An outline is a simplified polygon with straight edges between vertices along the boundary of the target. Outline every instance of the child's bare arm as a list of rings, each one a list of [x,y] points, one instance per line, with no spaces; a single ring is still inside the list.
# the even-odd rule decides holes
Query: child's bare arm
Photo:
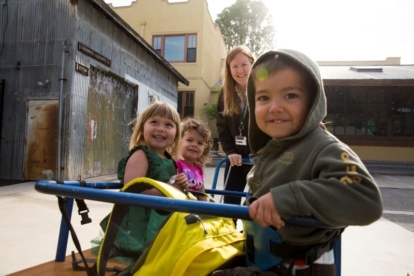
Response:
[[[262,227],[273,226],[278,229],[286,225],[278,213],[273,203],[273,199],[272,198],[271,193],[267,193],[260,197],[251,204],[249,208],[249,214],[251,218],[255,221]]]
[[[140,150],[135,151],[128,160],[128,161],[126,165],[124,177],[124,184],[125,184],[134,179],[140,177],[145,177],[148,170],[148,161],[144,151]]]
[[[146,155],[143,150],[138,150],[132,154],[128,161],[126,165],[124,177],[124,184],[125,184],[134,179],[140,177],[145,177],[147,173],[148,169],[148,160]],[[157,189],[153,188],[149,189],[142,192],[144,194],[160,196],[163,195]]]
[[[197,200],[204,201],[208,201],[208,198],[205,196],[201,196],[197,198],[199,199]],[[204,182],[201,186],[199,191],[205,194],[205,191]]]
[[[176,188],[182,191],[188,188],[188,180],[187,176],[183,173],[180,173],[174,176],[174,183],[169,183],[171,184]]]

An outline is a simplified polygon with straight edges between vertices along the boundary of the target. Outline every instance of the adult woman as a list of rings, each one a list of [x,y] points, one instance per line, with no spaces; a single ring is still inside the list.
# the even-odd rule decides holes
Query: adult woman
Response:
[[[247,135],[248,131],[248,123],[249,113],[246,94],[247,88],[247,81],[254,59],[253,55],[248,47],[244,46],[236,46],[228,53],[224,70],[224,83],[219,97],[216,124],[221,145],[230,162],[226,166],[225,172],[226,186],[225,190],[239,191],[243,191],[246,184],[246,178],[247,174],[252,166],[247,164],[242,164],[242,158],[248,158],[250,151]],[[224,199],[224,203],[235,204],[240,204],[242,198],[227,196]],[[230,174],[228,178],[226,177],[230,168]]]

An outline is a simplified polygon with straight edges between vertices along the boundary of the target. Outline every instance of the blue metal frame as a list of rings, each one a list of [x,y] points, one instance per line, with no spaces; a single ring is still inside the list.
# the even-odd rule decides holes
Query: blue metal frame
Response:
[[[72,198],[79,198],[104,202],[114,203],[147,208],[160,209],[167,211],[189,212],[193,213],[216,216],[238,218],[245,220],[251,220],[249,213],[249,207],[229,204],[219,204],[202,201],[184,200],[159,196],[151,196],[143,194],[138,194],[125,192],[121,193],[115,193],[111,191],[97,189],[73,185],[67,185],[65,180],[64,185],[58,184],[52,180],[41,180],[36,182],[35,188],[38,192]],[[291,225],[303,225],[320,228],[338,228],[327,225],[311,217],[293,217],[286,222]]]
[[[220,169],[223,163],[228,162],[229,162],[229,160],[228,158],[224,158],[217,162],[214,175],[212,186],[212,188],[210,189],[214,190],[216,189],[218,176],[220,171]],[[243,158],[242,161],[242,163],[247,164],[245,163],[250,163],[250,159],[246,158]]]
[[[68,241],[69,232],[69,228],[63,217],[62,217],[60,226],[58,243],[57,245],[57,249],[55,259],[56,262],[64,262],[65,258]],[[68,199],[65,204],[66,204],[65,209],[66,207],[67,211],[70,220],[72,214],[74,199],[72,198],[68,198]]]
[[[216,204],[208,202],[183,200],[156,196],[152,196],[123,192],[125,193],[114,193],[105,189],[120,189],[123,185],[118,182],[83,182],[82,184],[78,181],[64,181],[64,184],[59,184],[55,181],[51,180],[41,180],[35,183],[35,188],[38,192],[67,197],[66,207],[70,218],[72,213],[74,198],[80,198],[111,203],[126,204],[133,206],[158,209],[169,211],[189,212],[208,215],[237,218],[244,220],[250,220],[247,206],[242,206],[226,204]],[[69,229],[65,221],[62,217],[55,260],[57,262],[61,262],[65,261],[67,245],[69,234]],[[221,195],[228,195],[244,197],[249,197],[251,193],[231,191],[216,190],[218,176],[222,163],[229,162],[229,158],[224,158],[217,163],[211,189],[206,189],[206,193]],[[286,222],[287,225],[308,226],[318,228],[337,228],[325,224],[311,217],[293,217]],[[334,247],[335,262],[337,275],[341,276],[341,238],[340,236]],[[243,159],[242,163],[249,163],[250,159]]]
[[[63,196],[70,198],[67,203],[68,214],[72,214],[73,202],[73,198],[79,198],[105,202],[123,204],[134,206],[149,208],[162,209],[168,211],[174,211],[187,212],[226,217],[239,218],[245,220],[250,220],[247,206],[242,206],[226,204],[221,204],[199,201],[182,200],[171,198],[130,193],[126,192],[121,193],[105,190],[106,189],[113,189],[122,187],[122,184],[115,182],[98,182],[86,182],[86,186],[81,186],[78,181],[64,181],[64,184],[58,184],[52,180],[41,180],[36,182],[35,187],[37,191],[42,193]],[[62,217],[62,219],[55,261],[62,263],[65,259],[69,229]],[[308,226],[320,228],[336,228],[309,217],[293,217],[285,223],[291,225]],[[335,255],[337,266],[338,275],[340,275],[340,256]],[[209,192],[216,193],[221,193],[222,191],[209,190]],[[334,252],[338,251],[337,244],[335,247]],[[339,244],[339,254],[340,252],[340,242]],[[228,191],[230,194],[235,192]]]
[[[69,234],[69,228],[62,216],[60,226],[59,235],[56,254],[55,259],[56,262],[64,262],[66,255],[67,245]],[[107,189],[120,189],[123,185],[119,182],[84,182],[88,188]],[[74,198],[67,198],[66,205],[67,212],[70,220],[71,219],[72,213],[73,208]],[[78,187],[84,185],[77,181],[64,181],[64,185],[71,186],[76,186]],[[55,185],[57,183],[54,181]]]
[[[212,189],[206,189],[206,193],[210,193],[212,197],[214,194],[225,195],[230,195],[243,197],[247,197],[251,195],[250,193],[230,191],[223,191],[215,190],[217,186],[217,182],[221,166],[225,163],[230,161],[228,158],[224,158],[219,161],[216,165],[212,186]],[[341,276],[341,251],[342,241],[340,236],[336,242],[333,249],[334,253],[336,272],[337,276]],[[288,224],[302,226],[312,226],[307,224],[318,220],[312,219],[302,217],[293,217],[286,223]],[[249,158],[243,158],[241,163],[251,163]],[[318,227],[318,226],[312,225]]]

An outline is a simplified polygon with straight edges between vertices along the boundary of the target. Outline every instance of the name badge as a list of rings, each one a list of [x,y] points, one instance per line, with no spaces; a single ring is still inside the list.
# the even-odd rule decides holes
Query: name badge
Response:
[[[246,146],[247,144],[247,140],[245,136],[237,136],[236,135],[235,140],[236,145],[241,145]]]

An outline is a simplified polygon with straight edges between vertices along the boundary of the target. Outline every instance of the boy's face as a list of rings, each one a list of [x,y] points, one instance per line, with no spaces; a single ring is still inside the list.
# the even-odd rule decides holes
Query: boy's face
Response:
[[[254,80],[256,90],[255,97],[255,112],[256,122],[259,128],[265,133],[274,139],[279,139],[297,134],[302,128],[306,120],[312,101],[309,89],[301,74],[292,69],[287,69],[276,72],[264,80]]]

